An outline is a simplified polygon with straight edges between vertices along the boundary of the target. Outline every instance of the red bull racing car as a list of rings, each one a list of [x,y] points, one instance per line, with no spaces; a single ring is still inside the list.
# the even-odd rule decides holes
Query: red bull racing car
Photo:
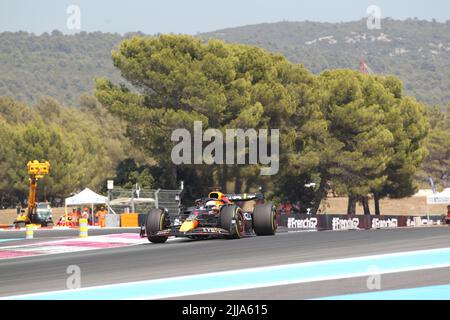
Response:
[[[260,203],[264,201],[262,193],[232,194],[227,195],[217,191],[209,193],[208,197],[196,200],[194,206],[185,209],[181,208],[179,213],[175,217],[171,217],[166,209],[162,208],[156,208],[151,210],[148,215],[145,225],[141,226],[141,237],[147,237],[150,242],[155,243],[164,243],[171,236],[195,239],[217,238],[236,239],[246,236],[256,235],[261,236],[274,235],[277,228],[277,223],[276,210],[272,204]],[[252,212],[244,211],[236,202],[249,201],[254,199],[256,203]]]

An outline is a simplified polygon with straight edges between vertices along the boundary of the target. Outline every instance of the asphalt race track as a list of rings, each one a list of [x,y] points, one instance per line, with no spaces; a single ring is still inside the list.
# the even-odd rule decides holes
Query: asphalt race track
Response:
[[[113,298],[228,299],[289,299],[346,298],[345,295],[353,294],[352,299],[390,297],[394,298],[420,297],[417,293],[421,290],[424,298],[431,292],[420,288],[432,287],[434,292],[445,293],[433,298],[450,299],[450,229],[446,227],[425,227],[416,228],[327,232],[299,232],[279,233],[273,237],[253,237],[237,240],[216,240],[196,241],[184,239],[175,239],[164,244],[152,244],[145,241],[123,247],[26,257],[0,259],[0,297],[65,290],[47,295],[24,297],[33,299],[62,298],[76,299],[89,297],[91,287],[108,285],[108,296],[101,292],[102,286],[96,298]],[[80,266],[82,290],[67,290],[67,268],[72,265]],[[167,289],[166,296],[149,294],[159,282],[153,279],[160,279]],[[0,251],[9,246],[23,244],[25,240],[0,241]],[[31,243],[41,243],[52,239],[43,234]],[[251,280],[255,287],[246,285],[245,274],[255,276]],[[368,282],[374,273],[376,288],[368,288]],[[195,293],[195,284],[203,282],[211,286],[200,288]],[[74,239],[71,234],[58,234],[61,239]],[[230,279],[226,284],[220,285],[222,279]],[[182,288],[190,282],[190,291]],[[227,289],[223,286],[238,281]],[[172,280],[178,284],[170,288]],[[259,268],[246,272],[247,268]],[[1,238],[6,239],[4,234],[0,233]],[[189,276],[175,279],[171,277]],[[408,289],[400,293],[398,289]],[[287,273],[293,277],[286,278]]]

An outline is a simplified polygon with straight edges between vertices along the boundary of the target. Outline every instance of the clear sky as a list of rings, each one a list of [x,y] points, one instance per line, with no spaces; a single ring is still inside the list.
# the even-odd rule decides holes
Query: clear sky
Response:
[[[417,17],[428,20],[435,19],[442,22],[450,20],[450,0],[444,0],[254,0],[87,0],[0,0],[0,32],[22,30],[39,34],[57,29],[65,33],[80,31],[126,32],[141,31],[148,34],[173,32],[194,34],[223,28],[267,22],[287,21],[310,21],[333,22],[358,20],[367,16],[367,8],[371,5],[377,5],[381,10],[381,16],[402,19]],[[74,12],[66,13],[70,5],[77,5],[80,11],[79,28],[73,22],[67,23],[68,19],[74,16]]]

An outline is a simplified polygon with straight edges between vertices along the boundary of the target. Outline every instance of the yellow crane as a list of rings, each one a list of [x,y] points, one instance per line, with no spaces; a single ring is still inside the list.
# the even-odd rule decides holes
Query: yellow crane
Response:
[[[48,161],[42,162],[35,160],[27,163],[30,184],[29,185],[29,195],[27,205],[27,210],[20,213],[14,222],[14,227],[23,227],[28,224],[37,224],[45,226],[53,225],[51,210],[49,203],[36,203],[38,180],[49,174],[50,164]]]

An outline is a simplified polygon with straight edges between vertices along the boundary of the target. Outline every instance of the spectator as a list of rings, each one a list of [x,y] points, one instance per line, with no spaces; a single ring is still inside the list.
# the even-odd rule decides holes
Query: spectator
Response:
[[[18,202],[17,207],[16,205],[16,209],[17,215],[20,215],[22,210],[22,207],[21,202]]]
[[[89,222],[89,210],[86,206],[83,210],[83,212],[81,214],[81,218],[86,219],[88,219]]]
[[[60,226],[66,226],[66,220],[64,216],[61,216],[57,222],[57,224],[55,225]]]
[[[287,221],[286,218],[286,209],[284,203],[282,203],[279,205],[278,212],[278,224],[284,226],[285,221]]]
[[[293,207],[293,210],[295,214],[300,214],[301,212],[301,206],[300,201],[297,201]]]
[[[74,223],[75,224],[77,224],[80,216],[80,215],[76,208],[72,209],[72,212],[68,214],[68,219]]]
[[[98,223],[100,227],[105,227],[105,218],[107,213],[108,213],[104,206],[101,206],[100,210],[95,214],[95,216],[98,220]]]
[[[286,210],[286,215],[289,216],[291,215],[293,207],[290,201],[288,201],[285,206]]]

